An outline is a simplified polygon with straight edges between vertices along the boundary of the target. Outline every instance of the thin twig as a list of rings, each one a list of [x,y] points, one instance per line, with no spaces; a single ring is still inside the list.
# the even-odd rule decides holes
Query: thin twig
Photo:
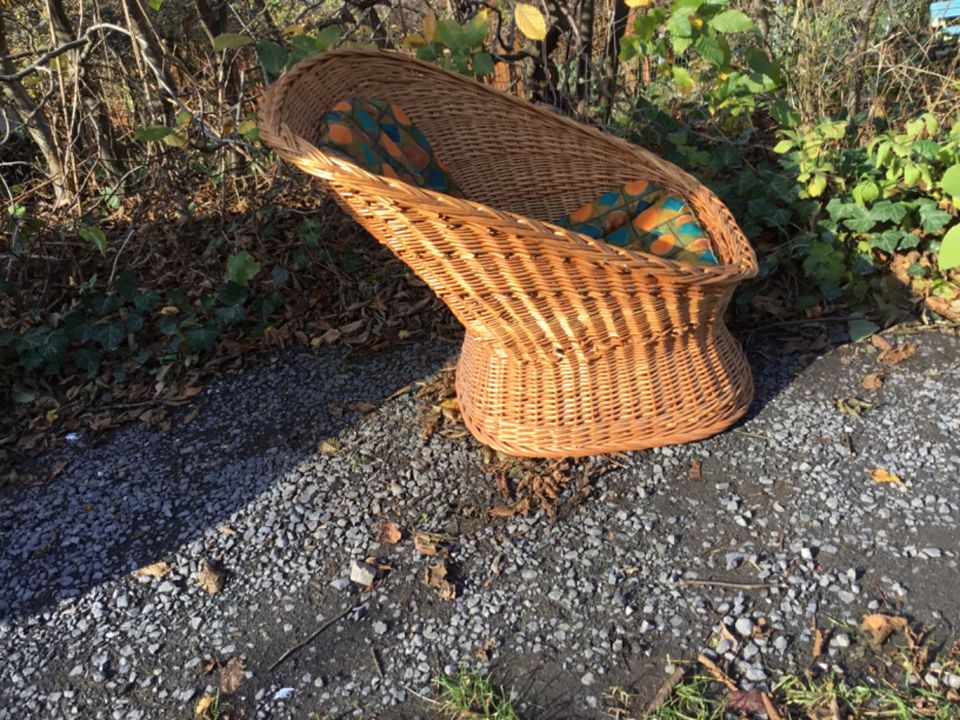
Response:
[[[698,661],[702,666],[706,668],[710,675],[717,681],[725,685],[730,690],[738,690],[737,684],[708,657],[701,653],[698,657]]]
[[[787,585],[780,583],[775,584],[753,583],[692,578],[694,579],[682,579],[677,583],[682,586],[711,586],[724,587],[736,589],[785,589]]]
[[[649,717],[653,716],[656,712],[670,697],[676,687],[684,677],[685,672],[685,668],[680,666],[665,680],[652,699],[646,708],[645,715]]]
[[[370,650],[372,658],[373,658],[375,667],[380,678],[383,679],[385,676],[381,660],[375,648],[371,647]]]
[[[325,623],[307,638],[303,641],[285,651],[281,656],[268,667],[268,671],[272,671],[291,655],[298,650],[303,648],[315,639],[326,630],[338,622],[349,613],[361,604],[356,602],[355,604],[347,607],[336,616]]]

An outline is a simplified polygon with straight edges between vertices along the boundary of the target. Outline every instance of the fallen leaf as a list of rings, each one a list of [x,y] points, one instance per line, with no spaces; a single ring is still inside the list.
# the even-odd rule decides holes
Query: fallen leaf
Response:
[[[232,536],[236,535],[237,531],[233,528],[229,526],[222,526],[218,529],[223,535]]]
[[[195,706],[194,713],[195,717],[204,717],[208,711],[213,705],[216,699],[213,695],[203,695],[198,701]]]
[[[507,506],[503,505],[491,507],[487,512],[488,516],[493,517],[512,517],[518,515],[526,516],[530,512],[532,505],[530,497],[526,496],[515,503]]]
[[[898,345],[888,350],[883,350],[877,358],[879,362],[887,364],[897,364],[904,361],[912,356],[916,350],[915,346],[907,342],[903,342]]]
[[[403,535],[401,530],[395,523],[388,521],[384,521],[381,526],[379,536],[379,542],[392,545],[397,544],[401,540]]]
[[[435,534],[419,531],[415,531],[413,537],[415,549],[424,555],[431,556],[438,556],[442,550],[443,537]]]
[[[761,690],[757,688],[753,688],[747,691],[739,690],[734,690],[730,691],[727,697],[727,703],[726,708],[728,712],[744,715],[756,715],[765,714],[765,707],[763,701],[763,694]]]
[[[882,336],[878,334],[873,334],[870,339],[873,346],[879,351],[884,352],[892,349],[893,345]]]
[[[60,475],[66,468],[69,462],[65,460],[61,460],[53,465],[49,473],[51,479],[54,479]]]
[[[143,577],[164,578],[170,571],[170,566],[164,560],[136,569],[131,575],[136,578]]]
[[[221,671],[219,686],[221,693],[230,694],[236,692],[244,678],[244,664],[243,660],[237,657],[232,657]]]
[[[872,614],[864,615],[861,622],[861,627],[868,636],[870,640],[875,647],[881,646],[891,634],[899,630],[904,630],[907,626],[907,621],[905,618],[887,615],[886,614]]]
[[[863,412],[870,410],[876,407],[875,403],[864,401],[854,397],[836,399],[835,404],[840,413],[852,417],[859,418]]]
[[[428,587],[438,589],[446,579],[448,572],[447,565],[443,562],[425,565],[423,573],[423,584]]]
[[[868,472],[873,480],[878,483],[884,484],[886,483],[903,484],[903,481],[901,477],[892,473],[885,469],[878,467],[876,467],[869,470]]]
[[[700,481],[702,478],[702,460],[693,460],[688,471],[688,479],[694,481]]]
[[[224,583],[224,576],[222,571],[217,569],[204,559],[202,569],[196,576],[197,582],[200,587],[211,594],[217,594],[223,589]]]
[[[318,443],[318,450],[323,453],[329,455],[336,454],[341,448],[341,442],[336,438],[325,438]]]
[[[814,629],[814,642],[812,650],[812,657],[815,659],[822,655],[827,637],[827,635],[819,629]]]
[[[491,652],[496,645],[496,641],[491,638],[484,642],[484,643],[475,653],[475,657],[482,662],[489,662],[491,656]]]
[[[861,386],[867,390],[877,390],[884,384],[885,376],[883,373],[877,372],[869,374],[862,379]]]
[[[448,581],[443,581],[441,585],[439,594],[442,599],[451,601],[456,599],[457,595],[456,585]]]
[[[950,321],[956,323],[960,323],[960,299],[950,301],[945,298],[934,296],[929,296],[924,299],[924,302],[929,309]]]

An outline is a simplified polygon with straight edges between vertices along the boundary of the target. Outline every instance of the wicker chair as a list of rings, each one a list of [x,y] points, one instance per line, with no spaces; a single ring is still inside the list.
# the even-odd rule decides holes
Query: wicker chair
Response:
[[[756,274],[756,257],[732,216],[716,196],[690,175],[652,153],[455,74],[401,55],[359,51],[337,51],[306,58],[267,89],[257,114],[261,136],[283,158],[320,179],[340,204],[435,291],[467,329],[456,377],[463,420],[479,441],[512,455],[542,457],[578,456],[654,447],[704,438],[723,430],[745,413],[753,397],[752,379],[744,354],[723,323],[723,315],[737,283]],[[619,248],[555,226],[550,222],[612,189],[639,178],[654,181],[685,197],[710,235],[720,265],[685,264]],[[425,134],[468,200],[459,199],[368,172],[313,143],[323,114],[344,97],[370,97],[396,102]]]

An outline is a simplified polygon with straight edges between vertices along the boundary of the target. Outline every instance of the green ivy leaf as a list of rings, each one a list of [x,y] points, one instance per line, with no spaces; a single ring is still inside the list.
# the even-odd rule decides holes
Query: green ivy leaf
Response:
[[[851,341],[858,342],[865,340],[880,330],[880,326],[866,319],[856,319],[849,322],[848,328]]]
[[[81,225],[78,230],[79,236],[96,247],[102,256],[105,256],[107,239],[105,233],[99,227],[88,225]]]
[[[220,325],[229,326],[243,321],[246,317],[246,310],[242,306],[236,305],[231,306],[222,307],[217,310],[215,314],[215,319]]]
[[[196,354],[212,351],[219,333],[218,328],[214,325],[209,325],[189,330],[185,335],[185,344],[189,353]]]
[[[136,290],[136,276],[131,270],[124,270],[115,277],[113,284],[114,289],[122,296],[131,301]]]
[[[227,32],[216,36],[212,41],[213,51],[220,52],[230,49],[238,48],[252,43],[255,41],[248,36],[242,35],[235,33]]]
[[[879,222],[889,222],[900,223],[908,213],[908,208],[902,203],[894,203],[888,200],[883,200],[872,205],[869,210],[871,218]]]
[[[253,278],[260,270],[260,266],[247,251],[241,251],[240,253],[229,256],[227,263],[227,279],[243,287],[247,287],[249,280]]]
[[[94,339],[108,352],[114,351],[124,339],[126,335],[126,329],[124,323],[120,321],[115,321],[110,323],[101,323],[93,326]]]
[[[278,76],[282,71],[287,63],[288,55],[287,50],[278,44],[268,40],[264,40],[256,43],[256,51],[260,61],[267,73],[274,76]]]
[[[947,271],[960,265],[960,224],[956,224],[948,231],[942,240],[938,257],[938,266],[941,271]]]
[[[723,33],[733,33],[744,32],[752,29],[754,25],[752,20],[745,14],[738,10],[731,9],[720,13],[715,16],[709,21],[711,26],[717,31]]]
[[[943,229],[952,218],[951,214],[937,207],[935,203],[931,201],[929,203],[920,205],[919,212],[922,229],[928,233],[936,233]]]
[[[887,229],[882,232],[871,235],[868,239],[869,247],[891,254],[896,250],[904,234],[902,231],[894,229]]]
[[[952,166],[946,170],[940,182],[940,187],[954,198],[960,198],[960,162]]]
[[[158,11],[162,8],[163,0],[148,0],[148,4],[150,8],[154,11]]]
[[[277,264],[273,269],[271,275],[274,286],[279,287],[285,284],[289,278],[289,273],[285,268]]]
[[[95,377],[99,371],[102,357],[100,351],[95,348],[87,346],[78,349],[72,354],[73,361],[78,369],[86,371],[88,376],[91,378]]]
[[[20,385],[16,385],[13,389],[12,394],[14,401],[19,404],[28,404],[33,402],[36,398],[36,393],[27,389]]]

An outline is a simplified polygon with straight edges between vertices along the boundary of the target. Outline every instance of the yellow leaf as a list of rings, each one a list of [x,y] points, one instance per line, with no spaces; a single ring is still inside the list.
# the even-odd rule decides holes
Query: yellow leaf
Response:
[[[165,561],[160,561],[140,568],[132,573],[132,577],[141,577],[146,576],[159,579],[165,577],[170,571],[170,566]]]
[[[515,8],[514,16],[518,29],[529,39],[538,41],[543,40],[546,36],[546,21],[542,13],[535,6],[525,3],[518,3]]]
[[[886,483],[903,484],[903,480],[898,476],[882,468],[876,467],[869,470],[869,473],[873,480],[878,483]]]
[[[331,455],[337,453],[341,447],[340,441],[336,438],[327,438],[322,440],[318,444],[318,450],[325,454]]]
[[[625,4],[629,7],[633,8],[637,8],[646,7],[652,4],[654,0],[626,0]]]
[[[211,695],[204,695],[197,701],[194,711],[195,717],[204,717],[215,701],[215,697]]]
[[[431,43],[436,41],[437,17],[433,10],[430,10],[424,18],[423,31],[423,36],[427,42]]]
[[[285,36],[296,35],[301,35],[305,33],[306,27],[302,24],[292,24],[284,27],[283,33]]]
[[[55,409],[50,409],[45,413],[45,417],[48,423],[54,423],[58,418],[58,411]]]

